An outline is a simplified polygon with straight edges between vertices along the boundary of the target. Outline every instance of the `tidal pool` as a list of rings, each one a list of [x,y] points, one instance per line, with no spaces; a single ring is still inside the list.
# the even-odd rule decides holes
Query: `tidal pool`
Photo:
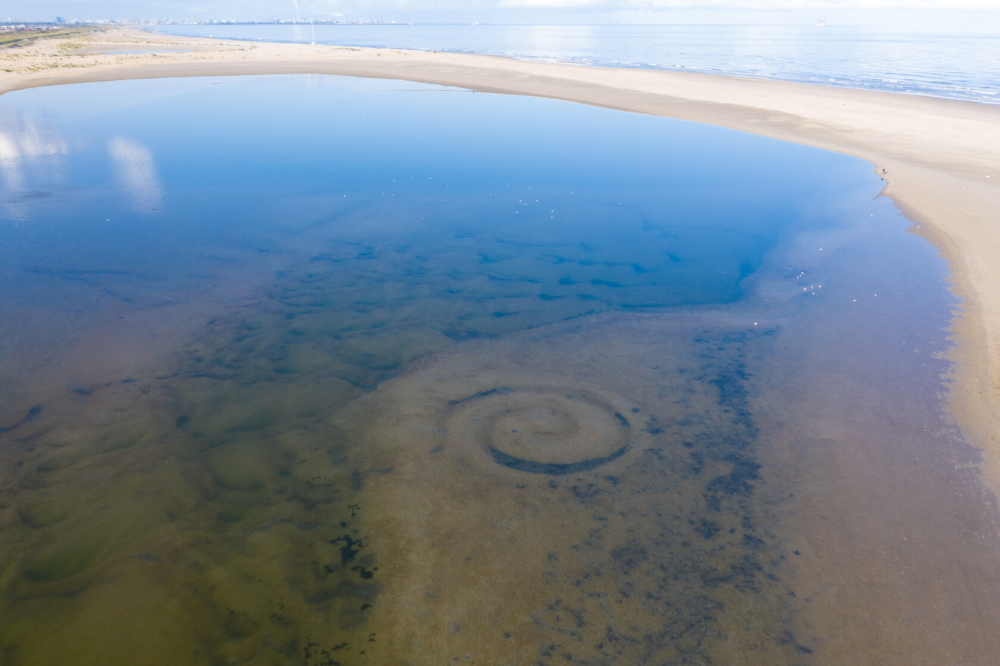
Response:
[[[995,506],[976,476],[977,456],[950,423],[943,406],[951,297],[944,262],[885,198],[870,165],[851,157],[685,122],[572,105],[398,82],[299,76],[113,82],[20,91],[0,97],[0,350],[0,655],[10,664],[641,664],[978,663],[999,646]]]

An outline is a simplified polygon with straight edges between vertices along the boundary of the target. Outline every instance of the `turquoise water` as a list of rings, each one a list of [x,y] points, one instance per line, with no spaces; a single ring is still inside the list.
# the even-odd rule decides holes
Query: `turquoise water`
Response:
[[[6,663],[219,664],[586,663],[827,663],[843,654],[893,655],[901,641],[916,655],[980,657],[993,649],[991,585],[966,597],[969,581],[993,581],[994,520],[974,498],[976,456],[947,423],[941,401],[951,297],[944,262],[885,198],[869,164],[850,157],[695,124],[536,99],[497,96],[409,83],[303,76],[110,82],[17,91],[0,101],[0,304],[3,308],[0,599],[0,647]],[[919,611],[931,597],[950,610],[930,620]],[[886,628],[872,641],[865,627],[877,622]],[[861,566],[874,542],[876,566]]]
[[[179,25],[155,27],[163,34],[255,40],[450,51],[605,66],[684,70],[805,82],[966,100],[992,104],[1000,103],[1000,57],[1000,38],[994,25],[980,25],[927,27],[836,25],[820,28],[807,25],[314,25],[305,24]]]

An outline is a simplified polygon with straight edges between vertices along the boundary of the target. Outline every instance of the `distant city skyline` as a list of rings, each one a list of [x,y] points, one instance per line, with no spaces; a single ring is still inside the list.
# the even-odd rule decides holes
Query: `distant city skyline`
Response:
[[[378,20],[408,22],[454,22],[489,21],[501,23],[620,23],[694,22],[751,23],[760,22],[797,23],[823,17],[834,23],[901,22],[936,22],[942,19],[956,23],[1000,22],[1000,0],[621,0],[614,2],[599,0],[176,0],[32,0],[0,0],[0,20],[37,21],[54,21],[56,16],[72,21],[107,19],[166,19],[196,21],[229,20],[252,21],[310,19]]]

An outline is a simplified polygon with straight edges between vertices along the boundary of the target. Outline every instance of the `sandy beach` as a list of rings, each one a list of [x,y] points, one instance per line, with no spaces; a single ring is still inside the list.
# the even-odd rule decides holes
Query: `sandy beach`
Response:
[[[955,339],[960,343],[953,353],[958,369],[950,399],[957,421],[969,442],[985,451],[984,481],[995,491],[1000,491],[1000,302],[1000,226],[1000,107],[914,96],[795,83],[653,70],[600,68],[521,61],[489,56],[300,44],[255,43],[153,35],[139,30],[117,29],[80,40],[41,40],[28,47],[0,51],[0,93],[31,87],[95,81],[165,77],[316,73],[394,79],[463,87],[485,92],[539,96],[705,123],[855,155],[870,162],[887,183],[884,192],[917,224],[913,231],[931,240],[951,263],[954,288],[964,303],[954,322]],[[161,53],[120,53],[161,49]]]

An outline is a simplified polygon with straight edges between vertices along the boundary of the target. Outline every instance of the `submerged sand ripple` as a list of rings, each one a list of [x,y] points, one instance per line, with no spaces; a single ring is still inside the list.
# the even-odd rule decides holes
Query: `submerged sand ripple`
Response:
[[[707,333],[685,317],[611,316],[462,345],[425,361],[356,402],[337,420],[369,455],[369,471],[358,500],[367,509],[371,546],[378,555],[383,586],[370,625],[379,638],[378,664],[448,663],[456,659],[500,665],[570,660],[574,663],[793,663],[810,650],[798,636],[792,592],[781,580],[781,555],[768,518],[761,511],[760,466],[754,454],[757,434],[749,408],[743,353],[756,335],[741,328]],[[500,448],[509,456],[538,457],[537,469],[505,464],[492,453]],[[558,464],[569,465],[557,473],[536,473]],[[602,466],[572,465],[604,457]]]
[[[449,439],[467,447],[471,457],[477,452],[487,453],[490,461],[520,471],[555,475],[586,471],[620,457],[628,448],[630,424],[617,408],[585,388],[567,390],[556,387],[497,387],[451,402],[456,405],[447,423]]]

